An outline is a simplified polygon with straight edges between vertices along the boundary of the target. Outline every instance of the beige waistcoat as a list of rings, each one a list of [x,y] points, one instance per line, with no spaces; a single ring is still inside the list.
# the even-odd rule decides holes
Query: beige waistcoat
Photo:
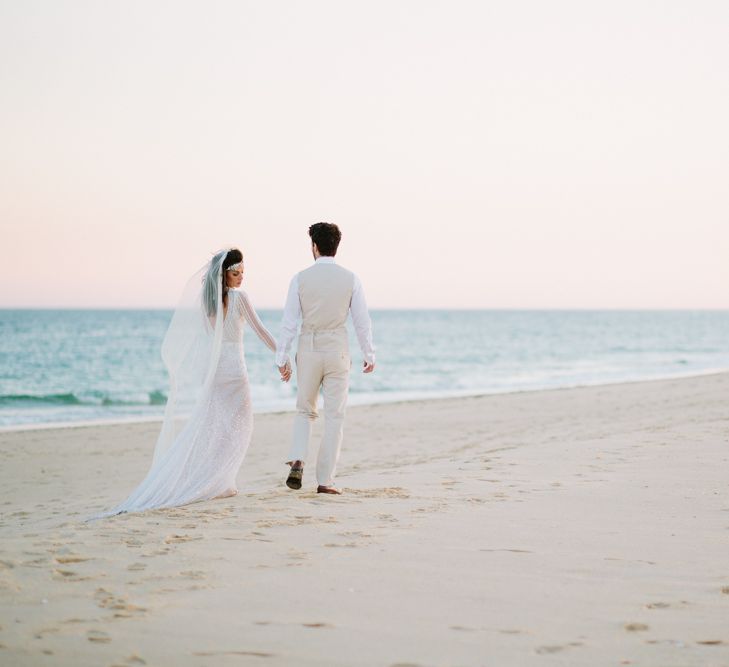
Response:
[[[340,329],[345,327],[350,307],[354,283],[354,274],[338,265],[330,263],[317,263],[298,274],[299,295],[303,319],[301,329],[302,333]]]

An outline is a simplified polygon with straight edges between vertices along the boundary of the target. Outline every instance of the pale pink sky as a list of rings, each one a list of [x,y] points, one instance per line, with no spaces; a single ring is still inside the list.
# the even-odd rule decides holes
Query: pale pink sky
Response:
[[[722,1],[525,1],[251,2],[0,0],[0,307],[79,306],[172,306],[187,276],[220,247],[235,243],[247,254],[247,290],[260,307],[281,307],[290,276],[310,262],[306,228],[318,220],[336,221],[344,232],[339,261],[360,274],[372,307],[656,307],[729,307],[729,78],[729,4]]]

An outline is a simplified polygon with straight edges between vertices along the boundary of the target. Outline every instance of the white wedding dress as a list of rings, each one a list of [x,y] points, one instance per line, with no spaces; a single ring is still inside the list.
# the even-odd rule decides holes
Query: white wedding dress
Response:
[[[236,492],[236,477],[249,445],[252,433],[253,419],[249,383],[244,353],[243,337],[244,325],[248,324],[269,349],[275,352],[275,340],[262,323],[245,293],[237,290],[229,290],[227,312],[223,319],[218,362],[208,388],[197,400],[187,421],[162,454],[155,459],[145,479],[124,502],[103,516],[183,505]]]

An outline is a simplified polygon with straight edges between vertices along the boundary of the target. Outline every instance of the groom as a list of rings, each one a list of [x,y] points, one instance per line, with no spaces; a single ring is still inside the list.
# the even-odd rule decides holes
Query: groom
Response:
[[[317,400],[320,388],[323,394],[325,420],[323,437],[318,454],[316,472],[318,493],[342,494],[333,481],[341,446],[351,364],[346,321],[350,311],[364,360],[363,373],[372,373],[375,363],[371,323],[361,283],[353,273],[336,264],[335,257],[342,233],[335,224],[320,222],[308,228],[315,263],[309,268],[295,275],[291,281],[284,311],[281,334],[277,342],[276,361],[283,380],[287,381],[292,375],[288,352],[301,321],[301,328],[295,360],[298,380],[297,405],[291,448],[287,462],[291,467],[286,483],[289,488],[300,489],[310,436],[311,424],[318,417]]]

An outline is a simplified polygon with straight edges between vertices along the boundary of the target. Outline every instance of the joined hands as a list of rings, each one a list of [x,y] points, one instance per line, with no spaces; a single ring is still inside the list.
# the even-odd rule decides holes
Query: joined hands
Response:
[[[292,375],[292,370],[290,362],[286,362],[286,364],[278,367],[282,382],[288,382]]]

